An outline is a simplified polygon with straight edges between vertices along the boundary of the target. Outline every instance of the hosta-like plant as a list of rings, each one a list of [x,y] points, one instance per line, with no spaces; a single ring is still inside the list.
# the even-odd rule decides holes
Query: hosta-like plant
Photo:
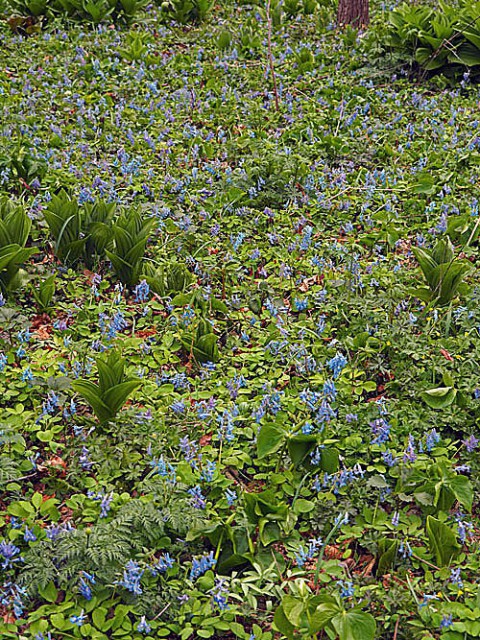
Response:
[[[83,232],[82,226],[82,217],[79,206],[76,200],[70,198],[66,191],[62,190],[58,195],[53,196],[47,208],[44,212],[44,216],[54,241],[54,250],[55,254],[62,262],[69,263],[73,263],[79,259],[83,252],[87,238]]]
[[[130,286],[137,284],[143,271],[143,261],[148,239],[152,229],[155,224],[155,220],[143,216],[140,211],[132,209],[126,212],[119,217],[112,229],[112,249],[105,252],[111,262],[116,274],[123,284]]]
[[[40,17],[45,15],[49,18],[59,16],[67,17],[70,19],[90,22],[98,24],[110,18],[117,19],[123,19],[129,22],[148,4],[148,0],[6,0],[6,8],[15,15]]]
[[[468,260],[455,257],[454,248],[449,238],[438,240],[432,250],[416,248],[413,251],[421,269],[427,285],[411,290],[411,294],[426,302],[431,302],[441,306],[449,304],[458,293],[464,293],[466,289],[464,278],[473,271],[474,267]]]
[[[35,281],[31,286],[31,291],[39,309],[41,312],[45,312],[49,310],[51,305],[52,300],[55,293],[55,274],[48,277],[39,284]]]
[[[194,23],[199,23],[205,20],[214,5],[213,0],[167,0],[161,3],[161,8],[167,18],[181,24]]]
[[[201,317],[198,322],[195,329],[183,334],[181,340],[184,350],[198,362],[202,363],[209,362],[216,362],[219,357],[218,345],[217,338],[213,331],[211,324],[205,318]]]
[[[151,263],[146,263],[144,269],[144,276],[152,291],[161,296],[170,295],[184,292],[190,286],[194,280],[193,276],[187,268],[183,265],[176,263],[161,266],[156,269]]]
[[[105,251],[111,241],[111,226],[116,204],[97,200],[94,204],[90,203],[84,205],[83,220],[83,226],[87,235],[84,252],[84,256],[85,262],[88,267],[92,267],[96,259],[101,259],[105,257]]]
[[[69,196],[63,189],[58,195],[52,197],[44,216],[55,243],[54,248],[55,255],[64,263],[71,264],[81,259],[90,267],[94,264],[95,260],[104,257],[106,248],[111,238],[111,231],[110,227],[115,205],[99,201],[92,204],[88,203],[81,207],[76,199]]]
[[[27,243],[31,227],[31,220],[21,206],[12,205],[7,199],[3,199],[0,203],[0,287],[3,294],[18,287],[21,281],[20,274],[20,267],[32,254],[36,253],[36,248],[25,248]]]
[[[106,359],[97,358],[96,362],[98,371],[98,384],[86,379],[82,379],[72,382],[72,388],[83,397],[90,406],[101,424],[113,420],[119,411],[133,392],[142,382],[137,378],[128,378],[125,373],[125,359],[118,353],[113,350]]]
[[[390,15],[386,42],[389,47],[402,51],[427,71],[452,71],[461,67],[477,67],[480,63],[480,32],[478,28],[479,3],[464,2],[462,7],[453,3],[439,2],[438,7],[423,5],[416,6],[409,3],[404,3],[395,8]]]

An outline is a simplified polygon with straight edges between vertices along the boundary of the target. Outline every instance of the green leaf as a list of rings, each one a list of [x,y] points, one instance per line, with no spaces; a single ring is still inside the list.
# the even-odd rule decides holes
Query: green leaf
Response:
[[[290,457],[295,466],[299,466],[312,451],[313,451],[317,444],[317,437],[314,435],[297,435],[299,436],[294,436],[288,439],[287,445]]]
[[[454,531],[440,521],[431,516],[427,516],[426,529],[430,548],[435,557],[437,565],[442,566],[448,566],[454,557],[458,554],[461,547],[458,543]]]
[[[437,263],[430,254],[430,253],[420,248],[413,248],[412,250],[419,264],[424,276],[426,281],[430,284],[431,278],[435,268],[437,267]]]
[[[388,572],[393,565],[397,554],[399,542],[397,541],[392,541],[388,546],[388,548],[380,555],[376,572],[376,576],[381,576]]]
[[[111,415],[109,407],[101,400],[99,387],[90,381],[86,380],[76,380],[72,382],[72,388],[84,398],[89,403],[100,422],[105,422],[109,420]]]
[[[298,498],[295,502],[293,506],[294,513],[298,515],[311,512],[315,507],[315,503],[311,501],[307,500],[303,498]]]
[[[57,629],[61,630],[65,627],[66,621],[64,615],[61,613],[55,613],[50,616],[50,620],[53,626]]]
[[[103,396],[103,402],[108,408],[113,418],[124,404],[133,391],[141,384],[141,380],[129,380],[119,384],[116,386],[108,390]]]
[[[421,393],[421,396],[428,406],[434,409],[442,409],[451,405],[454,401],[457,393],[456,389],[449,387],[442,387],[425,391]]]
[[[322,470],[328,473],[335,473],[339,468],[339,453],[337,449],[325,447],[321,449],[321,460],[320,465]]]
[[[470,481],[466,476],[460,475],[454,475],[456,476],[451,476],[446,484],[460,504],[468,511],[471,512],[473,503],[474,494],[472,485]]]
[[[328,601],[322,603],[318,605],[313,613],[310,617],[310,630],[312,633],[316,633],[324,629],[330,624],[332,620],[341,610],[336,601],[332,598],[328,597]]]
[[[204,335],[193,343],[193,354],[196,360],[203,363],[206,362],[217,362],[219,358],[219,355],[216,336],[211,333],[210,334]]]
[[[375,640],[376,626],[376,622],[372,615],[359,609],[350,609],[344,611],[337,615],[332,619],[331,623],[338,635],[340,640]]]
[[[281,539],[281,533],[279,525],[275,522],[270,521],[266,519],[262,518],[259,522],[259,536],[260,540],[265,547]]]
[[[292,625],[296,627],[300,626],[301,621],[301,617],[304,610],[304,606],[302,601],[293,596],[287,595],[282,599],[282,608],[286,618]]]
[[[270,454],[278,450],[283,444],[285,437],[285,433],[278,427],[272,424],[266,424],[261,427],[257,437],[257,455],[259,459],[261,459]]]
[[[447,264],[452,262],[454,258],[454,248],[450,238],[447,237],[446,239],[442,239],[437,241],[431,253],[431,257],[437,265],[443,264]]]
[[[285,636],[290,640],[294,637],[295,627],[290,623],[285,614],[282,606],[279,606],[276,611],[274,615],[273,626],[275,630],[276,630]]]
[[[48,602],[55,603],[58,597],[58,592],[52,580],[43,588],[39,587],[38,591],[41,597]]]

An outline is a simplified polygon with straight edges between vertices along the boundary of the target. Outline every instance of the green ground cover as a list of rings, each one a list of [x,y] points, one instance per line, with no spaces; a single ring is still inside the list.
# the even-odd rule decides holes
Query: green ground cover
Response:
[[[458,640],[480,637],[478,522],[478,454],[480,290],[477,284],[480,94],[467,73],[457,79],[407,77],[395,54],[383,54],[380,42],[389,7],[373,6],[373,24],[367,34],[335,30],[331,5],[273,17],[272,49],[279,105],[277,110],[267,51],[267,22],[264,7],[224,2],[197,25],[173,23],[161,7],[144,6],[144,12],[97,25],[61,18],[3,21],[0,28],[0,379],[2,384],[0,439],[0,637],[44,640],[70,638],[205,638],[429,639]]]

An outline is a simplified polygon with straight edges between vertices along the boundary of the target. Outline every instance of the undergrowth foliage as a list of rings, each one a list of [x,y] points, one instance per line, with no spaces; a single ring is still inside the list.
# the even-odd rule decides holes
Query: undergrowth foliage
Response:
[[[0,0],[0,97],[0,378],[2,385],[0,437],[0,638],[19,640],[198,638],[254,640],[463,640],[480,637],[478,491],[480,290],[477,283],[479,238],[478,169],[479,160],[477,3],[402,4],[392,8],[373,1],[369,31],[337,30],[333,3],[310,0],[276,0],[252,3],[181,0],[148,3],[141,0]]]

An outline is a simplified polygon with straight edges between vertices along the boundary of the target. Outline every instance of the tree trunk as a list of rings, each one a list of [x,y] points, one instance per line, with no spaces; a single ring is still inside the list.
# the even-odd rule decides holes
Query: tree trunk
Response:
[[[356,27],[366,26],[369,21],[369,0],[339,0],[337,15],[337,22],[338,26],[349,25]]]

